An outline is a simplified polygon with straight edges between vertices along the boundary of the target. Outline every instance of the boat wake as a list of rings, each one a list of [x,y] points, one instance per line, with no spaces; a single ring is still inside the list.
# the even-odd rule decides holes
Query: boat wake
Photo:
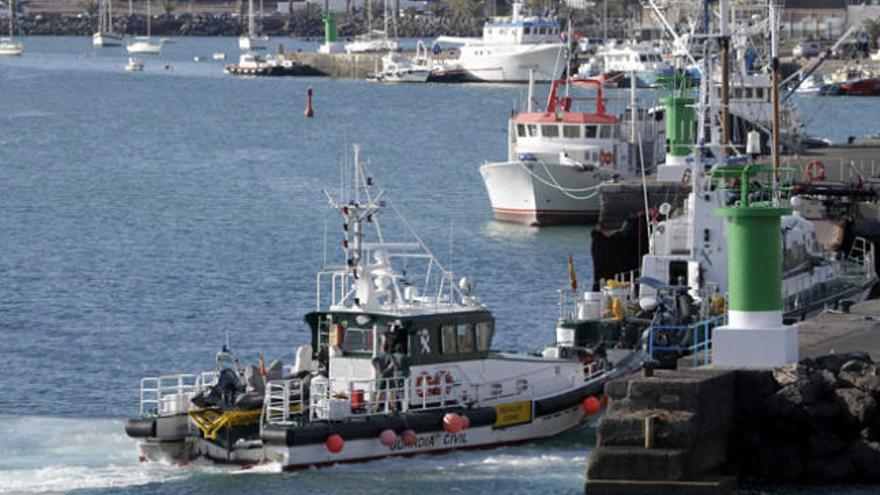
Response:
[[[5,452],[0,461],[0,494],[63,492],[80,489],[114,489],[179,479],[188,475],[185,471],[167,466],[139,464],[136,445],[125,435],[123,421],[104,419],[83,419],[0,415],[0,451]]]

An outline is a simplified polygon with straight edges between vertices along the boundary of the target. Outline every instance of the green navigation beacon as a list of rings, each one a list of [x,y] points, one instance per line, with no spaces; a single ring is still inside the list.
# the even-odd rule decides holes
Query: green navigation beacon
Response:
[[[715,169],[712,174],[717,188],[725,195],[725,206],[717,208],[716,213],[727,219],[728,267],[728,324],[715,330],[713,337],[713,364],[717,367],[742,368],[768,368],[796,362],[798,358],[797,326],[783,324],[782,276],[782,247],[781,216],[791,214],[790,201],[792,169],[774,169],[760,165],[750,164],[743,166],[728,166]]]

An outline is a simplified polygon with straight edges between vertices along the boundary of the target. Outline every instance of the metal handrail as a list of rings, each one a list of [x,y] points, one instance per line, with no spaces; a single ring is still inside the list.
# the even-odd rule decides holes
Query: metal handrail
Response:
[[[694,367],[700,366],[700,351],[703,351],[703,365],[708,365],[710,361],[709,351],[712,341],[711,330],[718,326],[725,324],[727,316],[726,314],[701,321],[692,325],[653,325],[649,327],[648,344],[648,353],[649,359],[654,361],[654,351],[678,351],[691,352],[693,355],[693,363]],[[692,344],[687,346],[659,346],[654,343],[654,332],[659,330],[666,331],[693,332]]]

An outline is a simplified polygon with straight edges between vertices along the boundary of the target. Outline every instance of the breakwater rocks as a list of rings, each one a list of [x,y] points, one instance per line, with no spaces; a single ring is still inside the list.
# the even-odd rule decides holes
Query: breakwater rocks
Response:
[[[736,401],[739,407],[737,425],[730,451],[730,467],[742,479],[766,482],[841,481],[880,481],[880,367],[865,354],[855,353],[826,356],[802,361],[797,365],[770,372],[741,372],[737,374]]]
[[[151,24],[152,34],[158,36],[238,36],[247,29],[241,16],[201,14],[195,15],[154,15]],[[399,37],[435,37],[440,35],[463,36],[478,36],[481,32],[483,19],[456,15],[426,17],[422,16],[406,15],[399,18],[397,30]],[[46,35],[87,36],[95,32],[98,24],[98,16],[67,16],[47,14],[25,16],[18,21],[18,28],[23,35]],[[270,36],[323,37],[323,21],[318,10],[301,10],[289,15],[274,15],[263,19],[263,30]],[[146,30],[146,17],[141,15],[119,15],[114,19],[115,31],[129,35],[144,34]],[[366,18],[358,14],[351,17],[338,15],[340,36],[349,37],[366,32]],[[379,17],[373,19],[373,29],[380,28],[383,20]]]
[[[717,370],[713,369],[657,371],[654,376],[633,376],[607,383],[605,392],[611,403],[598,431],[597,444],[588,461],[586,491],[587,495],[648,494],[655,495],[689,493],[730,493],[734,480],[755,484],[880,482],[880,366],[865,353],[846,353],[805,360],[795,365],[773,370]]]

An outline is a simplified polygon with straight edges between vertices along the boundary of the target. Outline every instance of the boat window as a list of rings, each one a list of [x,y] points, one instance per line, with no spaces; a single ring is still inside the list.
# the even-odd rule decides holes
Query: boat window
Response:
[[[459,324],[456,328],[457,333],[458,351],[461,353],[465,353],[472,352],[474,347],[473,338],[473,325],[468,323],[466,324]]]
[[[348,352],[357,351],[372,351],[372,330],[365,330],[353,328],[348,328],[345,332],[344,337],[343,350]]]
[[[742,99],[743,96],[743,92],[742,88],[736,87],[738,88],[734,88],[733,95],[734,98],[738,99]]]
[[[580,131],[580,126],[576,125],[563,125],[563,136],[567,138],[581,138]]]
[[[764,88],[756,88],[755,91],[755,97],[760,100],[763,100],[764,98]]]
[[[492,325],[488,322],[481,322],[476,325],[477,351],[486,351],[490,348],[492,333]]]
[[[523,31],[526,35],[530,34],[531,27],[524,27]]]
[[[747,88],[744,88],[744,97],[747,99],[751,99],[754,97],[753,92],[753,88],[749,88],[751,87]]]
[[[559,127],[554,124],[545,124],[541,126],[542,136],[545,137],[551,137],[551,138],[559,136]]]
[[[648,56],[643,54],[639,56],[639,58],[641,62],[647,62],[648,60]]]
[[[597,130],[595,125],[585,125],[584,128],[585,134],[584,138],[596,138],[597,134]]]
[[[517,124],[517,135],[520,137],[526,137],[526,128],[524,124]]]
[[[602,139],[610,139],[612,136],[612,126],[605,125],[601,125],[603,126],[600,126],[600,133],[599,137]]]
[[[539,33],[542,34],[546,34],[546,28],[543,28],[543,27],[539,29]]]
[[[610,127],[612,127],[613,137],[615,139],[620,139],[621,135],[621,127],[618,125],[614,125]]]
[[[444,325],[441,327],[442,341],[442,350],[443,354],[452,354],[456,352],[456,331],[454,325]]]
[[[536,137],[538,136],[537,127],[535,124],[528,124],[527,127],[528,131],[528,135],[531,137]]]

